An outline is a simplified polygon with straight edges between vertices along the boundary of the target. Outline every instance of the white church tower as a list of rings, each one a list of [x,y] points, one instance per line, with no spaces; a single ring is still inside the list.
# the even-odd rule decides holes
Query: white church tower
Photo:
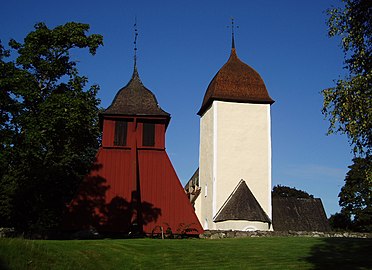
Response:
[[[206,91],[202,105],[198,113],[200,117],[200,134],[199,177],[197,185],[199,187],[200,193],[194,203],[195,211],[204,229],[217,230],[272,230],[271,222],[272,218],[271,187],[271,130],[270,107],[274,102],[269,95],[263,80],[257,72],[238,58],[235,47],[233,33],[232,38],[232,47],[229,59],[217,73],[210,83]]]

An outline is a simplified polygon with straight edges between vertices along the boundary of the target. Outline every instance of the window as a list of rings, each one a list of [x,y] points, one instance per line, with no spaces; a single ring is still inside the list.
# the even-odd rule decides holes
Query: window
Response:
[[[142,142],[143,146],[155,146],[155,124],[153,123],[143,123],[143,138]]]
[[[115,125],[114,145],[117,146],[123,146],[127,145],[127,132],[128,122],[123,120],[116,120]]]

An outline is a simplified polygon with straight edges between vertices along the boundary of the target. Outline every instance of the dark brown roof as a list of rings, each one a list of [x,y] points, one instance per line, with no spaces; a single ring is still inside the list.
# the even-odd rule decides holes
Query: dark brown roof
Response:
[[[329,231],[330,227],[321,201],[319,198],[314,199],[294,198],[275,197],[272,198],[273,216],[273,229],[276,231],[286,231],[290,230],[297,231]]]
[[[217,222],[229,220],[238,220],[259,221],[271,223],[271,221],[267,214],[264,211],[243,179],[241,180],[235,189],[218,212],[214,221]]]
[[[118,91],[111,105],[104,111],[103,115],[138,115],[161,116],[165,116],[169,117],[171,115],[166,112],[160,107],[154,94],[142,84],[138,74],[137,68],[135,67],[132,77],[128,84],[124,87]]]
[[[230,56],[228,60],[215,76],[210,83],[205,94],[202,105],[198,113],[201,116],[208,108],[212,104],[213,100],[240,102],[267,104],[272,104],[274,102],[269,95],[265,85],[259,74],[251,67],[240,60],[233,45]]]

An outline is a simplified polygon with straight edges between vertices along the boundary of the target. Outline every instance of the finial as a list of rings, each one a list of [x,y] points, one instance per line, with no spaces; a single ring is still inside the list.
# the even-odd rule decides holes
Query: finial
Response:
[[[235,33],[234,30],[235,32],[235,27],[238,28],[239,28],[239,26],[235,26],[234,23],[234,19],[235,18],[231,17],[231,26],[232,42],[232,49],[235,49],[235,44],[234,37]]]
[[[134,66],[135,70],[137,66],[137,39],[138,35],[137,22],[137,17],[135,17],[134,30]]]

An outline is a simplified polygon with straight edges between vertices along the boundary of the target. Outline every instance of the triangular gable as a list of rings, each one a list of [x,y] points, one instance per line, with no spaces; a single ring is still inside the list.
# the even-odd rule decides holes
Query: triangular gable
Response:
[[[218,222],[230,220],[236,220],[259,221],[269,223],[271,224],[271,220],[262,208],[249,188],[244,180],[241,180],[237,186],[226,201],[222,206],[214,218],[214,222]]]

